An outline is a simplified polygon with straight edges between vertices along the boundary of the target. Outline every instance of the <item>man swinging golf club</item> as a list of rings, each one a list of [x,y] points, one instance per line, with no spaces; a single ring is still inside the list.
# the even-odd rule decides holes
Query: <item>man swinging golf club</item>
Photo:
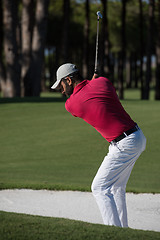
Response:
[[[146,139],[141,130],[126,112],[122,106],[117,96],[115,89],[110,81],[104,77],[95,78],[95,73],[91,81],[83,79],[75,65],[70,63],[66,63],[59,67],[56,74],[57,78],[56,82],[53,84],[52,89],[60,87],[62,93],[67,95],[69,97],[65,104],[66,110],[72,114],[73,116],[81,118],[95,128],[110,144],[108,153],[105,157],[92,183],[91,189],[99,207],[103,220],[104,224],[122,227],[128,227],[127,212],[125,195],[127,183],[133,167],[140,154],[145,150],[146,144]]]

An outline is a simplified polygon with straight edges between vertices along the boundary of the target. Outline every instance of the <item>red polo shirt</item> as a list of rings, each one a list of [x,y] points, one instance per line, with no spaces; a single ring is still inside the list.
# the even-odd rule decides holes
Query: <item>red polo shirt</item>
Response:
[[[90,81],[89,80],[85,80],[77,85],[74,89],[73,93],[70,97],[65,104],[66,110],[72,114],[73,116],[81,118],[88,123],[94,127],[109,143],[124,132],[134,127],[135,123],[126,112],[122,106],[120,102],[116,93],[115,89],[112,84],[109,80],[103,77],[99,77]]]

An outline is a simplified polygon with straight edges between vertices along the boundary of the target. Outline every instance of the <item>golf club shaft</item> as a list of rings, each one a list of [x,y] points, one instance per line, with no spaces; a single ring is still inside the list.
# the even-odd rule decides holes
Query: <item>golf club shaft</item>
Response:
[[[98,43],[99,29],[99,16],[97,19],[97,31],[96,44],[96,49],[95,62],[95,68],[94,73],[97,73],[98,57]]]

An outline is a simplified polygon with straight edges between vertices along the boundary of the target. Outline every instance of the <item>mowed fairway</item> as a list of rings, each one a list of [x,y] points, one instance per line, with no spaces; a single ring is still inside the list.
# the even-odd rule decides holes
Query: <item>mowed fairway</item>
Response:
[[[0,188],[9,188],[60,189],[81,190],[90,191],[90,186],[93,178],[100,164],[107,153],[109,144],[98,132],[82,120],[74,117],[65,110],[64,101],[57,102],[53,99],[47,102],[43,102],[43,98],[38,102],[19,102],[0,103]],[[160,192],[160,176],[159,172],[160,166],[160,149],[159,145],[160,141],[160,101],[151,101],[127,100],[121,102],[125,108],[142,129],[147,139],[147,149],[141,156],[137,162],[133,170],[127,186],[127,191],[144,192]]]
[[[126,240],[130,239],[135,240],[139,239],[150,240],[156,240],[160,239],[160,233],[151,231],[134,230],[129,228],[122,228],[110,226],[105,226],[96,224],[92,224],[78,221],[74,221],[65,219],[49,218],[46,217],[32,216],[21,214],[10,213],[0,212],[0,220],[1,224],[0,233],[1,239],[6,240],[14,240],[12,239],[21,240],[51,240],[55,239],[60,240],[85,240],[83,239],[92,240]]]

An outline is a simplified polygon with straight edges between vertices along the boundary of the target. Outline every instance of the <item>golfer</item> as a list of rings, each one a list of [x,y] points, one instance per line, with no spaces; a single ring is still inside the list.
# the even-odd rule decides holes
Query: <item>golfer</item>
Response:
[[[98,205],[105,225],[112,225],[122,227],[128,227],[127,213],[125,193],[126,191],[126,185],[134,165],[141,153],[145,150],[146,144],[146,139],[141,130],[126,112],[122,106],[117,96],[115,89],[110,81],[104,77],[100,77],[96,78],[93,76],[92,80],[84,80],[79,71],[74,64],[68,63],[59,67],[56,74],[57,75],[57,79],[52,88],[53,89],[60,87],[62,93],[69,97],[65,104],[66,110],[72,114],[73,116],[81,118],[95,128],[110,144],[108,153],[105,157],[92,183],[91,189]]]

